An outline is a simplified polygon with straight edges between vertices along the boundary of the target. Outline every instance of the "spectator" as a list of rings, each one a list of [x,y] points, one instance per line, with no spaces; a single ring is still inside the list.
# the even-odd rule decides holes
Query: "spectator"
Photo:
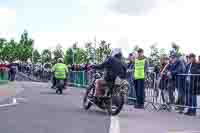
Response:
[[[200,65],[200,56],[198,56],[198,62]]]
[[[140,48],[138,51],[138,57],[135,61],[134,66],[134,77],[135,81],[136,95],[137,99],[136,97],[136,103],[137,101],[135,108],[143,109],[144,107],[144,96],[145,96],[144,92],[144,88],[145,74],[147,71],[148,66],[144,56],[144,52],[143,49]]]
[[[169,63],[169,58],[165,57],[163,57],[163,59],[162,57],[160,61],[161,65],[160,72],[160,78],[161,76],[159,87],[161,90],[161,96],[164,103],[166,103],[167,102],[164,96],[164,91],[167,91],[168,78],[165,72],[167,67]]]
[[[10,68],[9,73],[9,75],[10,81],[14,81],[15,79],[17,68],[16,64],[12,63],[11,63],[9,67]]]
[[[189,56],[187,54],[186,59],[187,64],[189,64]]]
[[[175,90],[176,87],[178,90],[178,100],[176,104],[180,105],[184,105],[184,76],[179,76],[179,74],[183,74],[185,71],[185,67],[184,62],[182,62],[179,58],[178,60],[178,55],[176,53],[172,52],[170,52],[170,64],[168,69],[169,71],[168,70],[167,76],[170,78],[169,82],[168,87],[170,94],[169,96],[171,97],[170,100],[173,104],[174,102],[174,98],[173,93]],[[183,113],[184,108],[180,107],[178,107],[179,113]]]
[[[130,53],[128,58],[129,62],[127,66],[128,67],[127,74],[127,78],[129,83],[128,96],[130,98],[135,98],[135,91],[134,82],[133,71],[135,58],[135,54],[134,53]],[[129,105],[133,105],[134,104],[134,100],[132,99],[128,99],[128,103]]]
[[[198,84],[197,78],[198,79],[200,78],[196,76],[190,76],[190,74],[200,74],[200,68],[198,63],[197,65],[196,59],[196,55],[192,53],[189,56],[189,63],[186,68],[186,75],[187,73],[186,82],[186,105],[194,108],[189,108],[187,112],[186,111],[185,115],[196,115],[197,100],[197,96],[194,92],[193,94],[194,89],[198,89],[197,88],[196,84]]]

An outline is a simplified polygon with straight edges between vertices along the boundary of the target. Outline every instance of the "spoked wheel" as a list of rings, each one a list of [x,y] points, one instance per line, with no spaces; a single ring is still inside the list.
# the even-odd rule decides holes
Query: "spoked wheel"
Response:
[[[62,93],[63,95],[63,90],[62,89],[58,89],[57,88],[56,93],[61,95]]]
[[[89,99],[88,97],[91,93],[92,89],[92,86],[90,86],[86,91],[86,92],[83,99],[83,107],[86,111],[87,110],[92,106],[92,104]]]
[[[63,90],[61,89],[59,89],[60,94],[63,94]]]
[[[125,95],[121,94],[117,96],[112,96],[111,100],[110,98],[109,100],[108,107],[108,111],[109,115],[110,115],[114,116],[119,114],[123,107],[124,103],[124,96]]]

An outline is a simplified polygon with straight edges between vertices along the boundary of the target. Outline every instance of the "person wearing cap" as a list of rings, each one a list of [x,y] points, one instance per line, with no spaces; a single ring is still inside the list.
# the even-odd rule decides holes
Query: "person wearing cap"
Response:
[[[144,99],[145,95],[144,91],[145,87],[144,89],[145,73],[147,72],[148,66],[147,60],[145,58],[143,49],[140,48],[138,51],[138,56],[134,63],[134,74],[133,72],[135,82],[136,96],[136,103],[135,108],[142,109],[144,108]]]
[[[111,56],[106,59],[105,60],[102,64],[96,65],[91,65],[90,68],[95,69],[100,69],[105,70],[104,79],[100,79],[96,80],[96,91],[95,95],[96,97],[100,97],[104,94],[104,90],[101,89],[104,89],[100,87],[102,83],[103,84],[107,83],[110,89],[114,84],[116,78],[119,77],[122,79],[126,79],[126,75],[127,67],[125,63],[123,61],[123,55],[121,49],[117,48],[114,48],[111,53]]]
[[[192,53],[189,56],[189,63],[186,68],[186,75],[187,73],[186,80],[186,105],[190,107],[195,107],[193,108],[189,108],[186,113],[183,114],[192,116],[196,115],[197,99],[197,89],[200,89],[200,88],[198,88],[197,84],[199,84],[200,80],[199,76],[193,76],[190,74],[200,74],[200,66],[197,62],[196,59],[196,55]]]
[[[167,75],[169,79],[169,82],[168,87],[170,95],[169,94],[170,98],[170,101],[172,105],[175,101],[175,99],[173,93],[175,90],[176,87],[178,90],[178,100],[176,104],[180,105],[184,105],[184,76],[180,76],[179,74],[181,74],[185,73],[185,69],[186,70],[184,62],[179,59],[177,53],[172,51],[170,53],[170,64],[168,68],[167,68],[168,70]],[[185,108],[179,107],[178,106],[179,113],[182,113],[184,109]]]
[[[128,58],[129,62],[127,65],[127,69],[128,67],[127,72],[127,77],[129,84],[128,95],[129,99],[128,97],[128,103],[129,105],[133,105],[135,102],[135,100],[129,98],[136,98],[135,95],[134,79],[133,73],[134,63],[136,56],[136,54],[134,53],[130,53]]]

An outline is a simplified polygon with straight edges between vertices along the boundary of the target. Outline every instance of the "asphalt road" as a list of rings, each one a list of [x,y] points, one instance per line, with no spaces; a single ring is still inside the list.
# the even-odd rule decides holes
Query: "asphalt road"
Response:
[[[11,107],[5,107],[0,109],[0,132],[3,133],[108,133],[110,124],[110,118],[102,112],[95,109],[87,112],[82,109],[81,103],[83,92],[78,89],[74,89],[64,93],[64,95],[56,95],[54,91],[50,89],[48,84],[36,83],[21,83],[25,89],[22,93],[16,97],[21,97],[26,98],[26,102],[20,103],[19,105]]]
[[[106,113],[94,107],[87,111],[83,110],[81,103],[84,92],[84,89],[78,89],[74,88],[64,92],[64,95],[56,95],[54,90],[49,89],[50,85],[51,84],[45,83],[18,82],[17,85],[22,87],[25,90],[15,97],[21,97],[26,99],[25,103],[19,100],[19,104],[15,106],[11,107],[4,107],[0,108],[0,133],[174,133],[178,132],[183,133],[194,133],[191,131],[197,131],[200,133],[200,119],[199,115],[195,117],[191,117],[182,115],[176,113],[168,112],[158,112],[147,110],[137,110],[130,106],[126,106],[120,114],[119,116],[110,118]]]

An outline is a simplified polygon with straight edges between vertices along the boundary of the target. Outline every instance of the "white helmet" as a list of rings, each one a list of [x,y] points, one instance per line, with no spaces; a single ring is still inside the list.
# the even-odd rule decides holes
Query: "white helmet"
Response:
[[[59,63],[63,63],[64,62],[63,58],[59,58],[58,61]]]
[[[114,57],[116,55],[121,53],[122,55],[122,52],[121,48],[114,48],[113,50],[112,48],[111,56]]]

